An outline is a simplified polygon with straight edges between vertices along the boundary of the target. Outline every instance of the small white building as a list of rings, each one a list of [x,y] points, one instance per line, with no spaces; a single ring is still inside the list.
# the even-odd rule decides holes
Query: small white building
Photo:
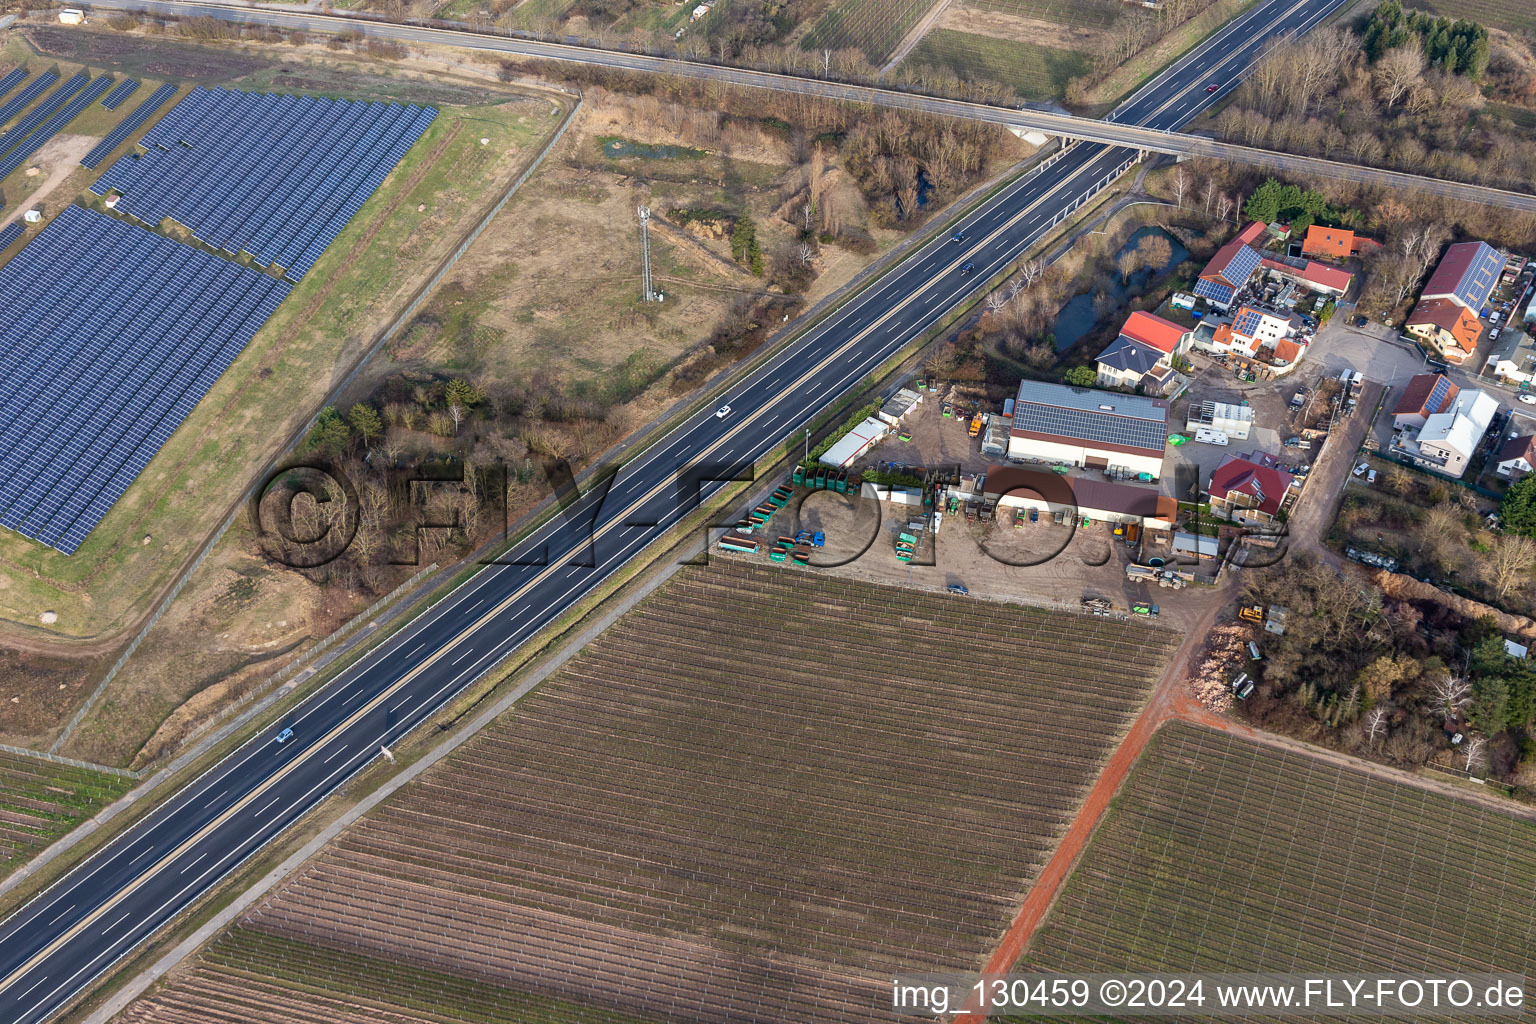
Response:
[[[59,11],[59,21],[64,24],[71,25],[80,25],[85,23],[86,19],[85,13],[79,9],[74,9],[66,8]]]
[[[877,415],[883,421],[893,426],[898,425],[912,409],[921,403],[922,395],[918,392],[905,388],[901,388],[882,405]]]
[[[851,430],[835,443],[819,459],[820,463],[837,468],[844,468],[850,465],[888,434],[887,424],[874,417],[869,417]]]
[[[1223,433],[1230,438],[1245,440],[1249,437],[1253,424],[1253,410],[1250,406],[1217,402],[1207,400],[1196,403],[1192,401],[1187,412],[1186,433],[1195,433],[1201,430],[1209,430]]]

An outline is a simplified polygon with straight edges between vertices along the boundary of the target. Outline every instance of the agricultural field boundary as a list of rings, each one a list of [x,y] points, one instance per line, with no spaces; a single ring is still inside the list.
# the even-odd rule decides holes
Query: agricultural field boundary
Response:
[[[1063,149],[1044,149],[979,184],[840,288],[823,299],[781,331],[781,341],[750,363],[724,368],[703,387],[709,389],[703,398],[681,398],[671,409],[627,441],[615,446],[604,458],[577,476],[577,484],[585,484],[598,474],[622,464],[625,459],[662,439],[677,421],[704,405],[738,373],[748,372],[848,300],[883,278],[910,248],[921,245],[1017,178],[1048,166],[1062,155]],[[493,540],[460,562],[441,571],[396,611],[391,624],[358,636],[355,643],[333,654],[330,664],[305,680],[305,686],[286,687],[222,728],[195,752],[189,752],[176,759],[166,776],[183,773],[201,757],[223,757],[248,735],[252,721],[279,705],[286,707],[310,696],[408,622],[429,609],[470,576],[479,560],[491,557],[542,525],[556,510],[553,495],[529,512],[505,540]],[[679,525],[687,532],[697,531],[705,516],[720,511],[739,490],[730,487],[719,496],[720,506],[710,505]],[[547,627],[546,634],[556,637],[589,611],[584,603]],[[118,810],[85,823],[93,828],[71,841],[71,846],[88,837],[99,843],[109,840],[116,830],[90,834],[98,823],[116,815]],[[631,567],[617,570],[610,586],[593,595],[601,601],[636,573]],[[812,430],[823,429],[840,411],[853,406],[846,400],[829,407],[812,424]],[[9,892],[29,876],[22,875],[0,886],[0,897]],[[915,353],[933,339],[926,336],[907,348]],[[49,861],[66,852],[55,844]],[[34,874],[44,865],[36,860],[27,868]],[[128,828],[141,814],[119,824],[117,828]],[[908,359],[910,353],[903,349],[892,360]],[[508,671],[506,663],[491,670]],[[143,814],[153,809],[153,802],[142,810]],[[73,863],[57,868],[66,872]],[[471,686],[466,693],[485,688]]]
[[[190,747],[151,775],[150,767],[138,770],[99,765],[46,752],[0,745],[0,751],[138,780],[149,779],[71,830],[0,882],[1,897],[57,857],[61,856],[127,807],[154,792],[160,786],[303,683],[366,639],[367,634],[358,631],[368,621],[375,630],[395,619],[421,596],[420,583],[438,568],[434,562],[301,654],[299,658],[217,713],[189,737]],[[247,704],[255,704],[241,713],[229,716]],[[229,719],[213,730],[220,719]],[[286,685],[276,685],[294,676]]]
[[[296,429],[258,470],[251,485],[231,504],[229,513],[194,555],[164,587],[141,618],[128,647],[107,675],[115,674],[173,601],[190,577],[236,520],[254,488],[305,435],[318,413],[319,409]],[[564,107],[574,102],[548,143],[530,157],[530,161],[508,187],[508,194],[515,192],[537,167],[571,122],[580,106],[580,94],[558,86],[515,83],[508,86],[508,91],[526,98],[544,98]],[[384,328],[355,360],[341,379],[321,400],[320,409],[331,402],[368,362],[405,320],[401,316]],[[408,304],[408,311],[418,305],[458,258],[462,251],[462,243],[417,290]],[[66,729],[71,730],[97,698],[108,680],[103,680]],[[495,215],[491,211],[466,232],[465,239],[481,230]],[[102,644],[105,638],[99,636],[75,641],[75,647]],[[504,195],[499,202],[504,204],[509,195]],[[118,632],[127,633],[129,626]]]
[[[451,742],[456,747],[497,716],[478,706],[503,684],[538,663],[535,673],[540,680],[549,674],[540,662],[554,651],[563,662],[609,625],[606,615],[581,634],[581,643],[561,641],[604,604],[662,562],[671,561],[671,572],[663,565],[645,593],[664,582],[683,562],[685,556],[699,552],[699,530],[717,514],[756,486],[764,494],[773,486],[773,473],[786,470],[796,451],[797,431],[779,449],[772,449],[757,463],[761,474],[752,482],[728,485],[673,528],[680,539],[675,545],[644,548],[611,573],[608,579],[583,600],[497,664],[488,668],[477,680],[465,686],[442,710],[448,724],[439,724],[439,732],[453,729],[463,716],[473,714],[476,725],[463,735],[456,731],[447,741],[438,741],[433,733],[420,730],[400,741],[394,749],[400,763],[384,768],[378,758],[360,775],[339,788],[355,787],[366,794],[358,799],[366,802],[376,786],[389,786],[399,773],[407,771],[422,757],[440,761],[439,744]],[[94,991],[82,992],[75,1004],[92,1006],[88,1020],[110,1020],[111,1014],[100,1016],[103,999],[112,1004],[131,986],[141,992],[202,943],[190,937],[176,942],[177,925],[171,925],[167,934],[151,940],[125,957],[115,973],[106,973]],[[916,365],[925,349],[960,323],[991,289],[1012,271],[1005,270],[988,282],[979,282],[944,318],[910,342],[820,414],[812,423],[812,432],[825,429],[837,417],[875,393],[895,375]],[[304,824],[293,832],[276,836],[246,859],[245,875],[235,872],[190,909],[181,924],[199,934],[232,903],[249,906],[244,898],[249,872],[260,869],[264,855],[275,844],[280,852],[302,837]],[[427,609],[439,602],[473,570],[465,562],[442,572],[443,583],[423,600]],[[1057,243],[1063,232],[1079,224],[1081,207],[1098,208],[1104,189],[1062,216],[1062,229],[1040,240],[1034,249]],[[297,851],[269,870],[261,884],[269,888],[308,857]],[[1017,175],[1006,172],[996,180],[978,186],[950,208],[954,209],[979,192],[977,202],[1015,180]],[[168,940],[177,943],[151,965],[159,972],[139,985],[143,969],[136,966]],[[493,707],[509,707],[536,684],[518,684],[514,691],[497,698]],[[334,672],[325,678],[313,677],[310,689],[290,695],[293,702],[306,698],[334,677]],[[974,204],[969,204],[949,218],[934,218],[933,231],[945,227]],[[395,630],[382,628],[368,635],[375,643],[383,640]],[[1063,153],[1057,149],[1032,169],[1043,169]],[[312,837],[303,846],[319,850],[325,842]],[[501,545],[495,542],[481,549],[489,554]],[[367,650],[356,650],[348,663],[365,655]],[[353,820],[350,807],[337,815]],[[852,295],[857,278],[844,287]],[[1123,175],[1117,175],[1107,180],[1109,188]],[[323,802],[314,817],[325,816]],[[817,306],[834,301],[836,292]],[[903,244],[919,244],[915,236]],[[728,369],[720,377],[735,376]],[[683,399],[679,404],[696,405]],[[875,273],[874,265],[866,272]]]

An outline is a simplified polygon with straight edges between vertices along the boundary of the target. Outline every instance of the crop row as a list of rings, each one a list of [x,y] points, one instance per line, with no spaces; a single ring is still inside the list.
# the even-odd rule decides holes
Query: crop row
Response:
[[[1082,26],[1104,28],[1112,24],[1120,14],[1121,4],[1118,0],[968,0],[980,8],[999,11],[1027,18],[1050,21],[1071,26]]]
[[[863,51],[870,63],[880,66],[935,0],[838,0],[816,23],[807,34],[802,45],[810,50],[856,48]]]
[[[550,996],[571,995],[645,1016],[671,1020],[877,1020],[887,971],[971,968],[989,951],[1120,733],[1142,705],[1178,637],[1166,631],[872,585],[737,563],[685,569],[475,739],[346,832],[304,876],[284,886],[246,919],[246,928],[275,938]],[[279,970],[257,956],[227,961],[265,977]],[[288,967],[298,985],[322,968]]]
[[[126,778],[22,756],[0,754],[0,876],[22,862],[126,791],[132,783]]]
[[[645,1024],[641,1019],[447,973],[294,940],[243,926],[222,937],[176,985],[160,989],[153,998],[134,1003],[121,1019],[127,1024],[373,1024],[382,1020],[480,1024]]]
[[[1155,739],[1025,957],[1028,969],[1332,972],[1532,972],[1536,911],[1528,894],[1536,889],[1536,825],[1493,810],[1299,754],[1184,725],[1171,725]]]

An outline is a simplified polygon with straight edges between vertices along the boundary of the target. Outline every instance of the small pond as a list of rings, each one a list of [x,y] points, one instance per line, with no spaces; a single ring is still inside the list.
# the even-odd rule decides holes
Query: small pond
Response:
[[[1165,237],[1173,249],[1170,260],[1164,267],[1143,267],[1124,279],[1117,271],[1111,274],[1111,293],[1117,305],[1145,290],[1151,282],[1185,260],[1189,254],[1177,239],[1159,227],[1145,226],[1136,231],[1116,255],[1116,261],[1134,249],[1144,239],[1153,235]],[[1058,350],[1066,349],[1098,326],[1094,315],[1095,293],[1084,293],[1069,300],[1059,311],[1053,329]]]

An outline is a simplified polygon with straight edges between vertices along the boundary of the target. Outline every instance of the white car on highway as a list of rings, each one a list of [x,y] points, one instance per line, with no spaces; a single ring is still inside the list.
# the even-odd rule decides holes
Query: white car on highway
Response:
[[[729,404],[721,406],[716,412],[715,415],[716,418],[723,419],[727,417],[731,412],[731,406]]]

